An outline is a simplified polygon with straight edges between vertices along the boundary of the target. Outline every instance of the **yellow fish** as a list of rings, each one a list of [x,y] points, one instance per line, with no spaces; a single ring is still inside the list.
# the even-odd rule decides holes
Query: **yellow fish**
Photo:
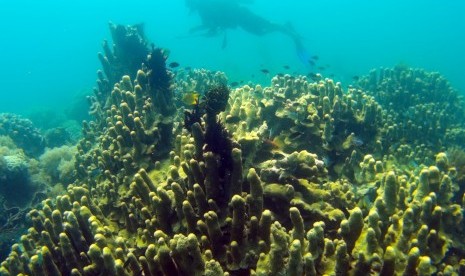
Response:
[[[199,103],[199,93],[195,92],[190,92],[185,94],[184,94],[182,98],[183,103],[190,106],[195,105]]]

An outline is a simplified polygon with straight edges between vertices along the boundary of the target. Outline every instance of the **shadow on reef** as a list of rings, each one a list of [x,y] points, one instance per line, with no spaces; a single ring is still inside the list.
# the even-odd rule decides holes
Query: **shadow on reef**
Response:
[[[463,160],[463,101],[439,74],[408,68],[385,69],[360,79],[360,83],[343,90],[341,84],[319,76],[316,82],[304,76],[279,75],[272,78],[268,87],[246,85],[232,89],[224,85],[226,78],[223,74],[202,69],[172,70],[166,68],[167,52],[152,46],[150,50],[139,26],[112,25],[113,50],[104,42],[104,54],[99,55],[104,70],[97,73],[97,88],[89,99],[93,121],[83,123],[83,137],[77,145],[75,172],[78,177],[62,195],[45,199],[40,206],[27,214],[31,225],[0,267],[0,274],[57,275],[383,275],[465,275],[464,232]],[[389,104],[391,95],[382,91],[397,93],[393,102],[408,99],[401,106],[406,113],[399,114]],[[188,102],[190,110],[184,110],[182,102]],[[429,137],[420,137],[424,129]],[[453,114],[454,123],[446,114]]]

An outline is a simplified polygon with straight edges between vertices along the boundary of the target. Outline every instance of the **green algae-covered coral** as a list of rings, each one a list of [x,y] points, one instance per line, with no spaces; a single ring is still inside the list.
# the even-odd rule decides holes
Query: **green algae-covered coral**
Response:
[[[458,188],[459,156],[416,143],[393,146],[386,142],[396,140],[387,129],[393,122],[388,110],[362,89],[350,88],[344,92],[342,85],[329,79],[311,82],[304,77],[275,76],[269,87],[245,86],[230,90],[208,78],[198,81],[184,75],[174,81],[176,90],[205,84],[204,103],[211,104],[205,115],[201,116],[186,129],[182,127],[184,111],[176,105],[171,90],[151,90],[156,79],[149,80],[149,69],[142,64],[132,79],[128,74],[117,80],[93,121],[83,125],[84,137],[77,147],[76,172],[79,177],[62,195],[44,200],[39,207],[29,212],[30,228],[12,248],[10,255],[1,264],[0,273],[7,275],[337,275],[402,275],[459,274],[465,271],[463,203],[463,191]],[[159,108],[166,103],[172,104],[175,108]]]
[[[344,160],[351,155],[354,149],[362,154],[378,149],[382,123],[384,115],[380,107],[373,98],[365,94],[359,89],[351,88],[347,91],[343,91],[341,84],[328,79],[313,83],[301,76],[295,77],[288,75],[273,77],[271,86],[264,88],[258,85],[253,88],[248,86],[235,89],[232,93],[229,106],[223,116],[226,122],[231,122],[229,129],[233,132],[234,138],[241,142],[250,142],[254,136],[258,136],[253,145],[256,152],[253,156],[259,157],[266,156],[264,151],[270,146],[288,152],[304,150],[315,153],[322,159],[327,159],[326,164],[329,170],[341,173]],[[233,123],[240,120],[239,128]]]

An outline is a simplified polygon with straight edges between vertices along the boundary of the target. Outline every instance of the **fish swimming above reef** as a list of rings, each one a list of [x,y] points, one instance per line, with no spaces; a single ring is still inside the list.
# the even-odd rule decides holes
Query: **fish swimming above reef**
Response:
[[[193,12],[197,12],[202,20],[202,24],[191,29],[191,33],[203,31],[205,36],[215,36],[220,34],[224,35],[222,44],[222,48],[225,48],[227,44],[226,30],[240,28],[249,33],[260,36],[276,32],[281,33],[291,38],[294,42],[299,59],[306,65],[311,58],[304,47],[300,37],[290,24],[276,24],[256,14],[243,5],[252,1],[240,0],[186,0],[187,7]]]
[[[195,92],[191,92],[184,94],[182,98],[182,102],[186,105],[191,106],[195,105],[199,103],[199,93]]]

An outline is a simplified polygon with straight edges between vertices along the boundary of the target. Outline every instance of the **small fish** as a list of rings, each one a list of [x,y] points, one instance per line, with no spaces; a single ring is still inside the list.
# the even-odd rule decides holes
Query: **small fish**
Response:
[[[361,78],[358,76],[354,76],[353,75],[352,80],[357,81]]]
[[[269,74],[269,70],[265,69],[261,69],[260,71],[265,74]]]
[[[292,132],[288,137],[292,140],[296,139],[302,136],[303,134],[302,132],[296,131],[294,132]]]
[[[322,160],[324,163],[326,167],[330,167],[334,162],[334,160],[332,160],[332,158],[328,155],[324,155],[322,159]]]
[[[361,137],[355,136],[352,141],[352,144],[357,147],[363,146],[364,145],[364,141],[360,138]]]
[[[315,62],[312,60],[308,60],[308,61],[311,66],[315,66]]]
[[[321,78],[321,76],[315,73],[311,72],[306,75],[309,77],[314,81],[319,81]]]
[[[267,146],[274,150],[278,150],[282,148],[283,142],[278,139],[279,138],[272,139],[268,138],[264,138],[263,140],[262,138],[262,143]]]
[[[289,70],[290,68],[291,67],[287,65],[283,65],[283,68]]]
[[[317,69],[322,71],[326,69],[324,66],[321,66],[317,67]]]
[[[169,62],[169,67],[172,68],[177,68],[180,64],[177,62],[171,62],[170,64]]]
[[[418,168],[418,163],[413,160],[412,160],[407,164],[410,166],[414,168]]]
[[[96,168],[92,170],[91,171],[90,175],[93,177],[96,177],[102,174],[102,170],[100,168]]]
[[[359,137],[358,137],[353,133],[351,133],[345,140],[342,144],[342,148],[345,150],[347,150],[353,147],[359,147],[363,145],[364,144],[363,140]]]
[[[41,252],[39,251],[37,254],[38,257],[37,262],[39,265],[42,265],[43,261],[43,256]]]
[[[187,105],[191,106],[195,105],[199,103],[199,93],[195,92],[191,92],[184,94],[182,98],[183,103]]]
[[[239,120],[241,120],[239,116],[232,116],[228,115],[227,117],[226,115],[225,122],[228,123],[235,124],[239,122],[241,121]]]
[[[231,85],[232,87],[236,87],[239,83],[236,81],[234,82],[232,82]]]
[[[294,111],[290,111],[287,113],[287,117],[293,120],[300,120],[300,114],[298,112]]]
[[[319,60],[319,56],[315,55],[310,57],[312,58],[310,59],[317,61],[315,60]]]
[[[192,69],[191,68],[190,66],[183,68],[188,71]]]

